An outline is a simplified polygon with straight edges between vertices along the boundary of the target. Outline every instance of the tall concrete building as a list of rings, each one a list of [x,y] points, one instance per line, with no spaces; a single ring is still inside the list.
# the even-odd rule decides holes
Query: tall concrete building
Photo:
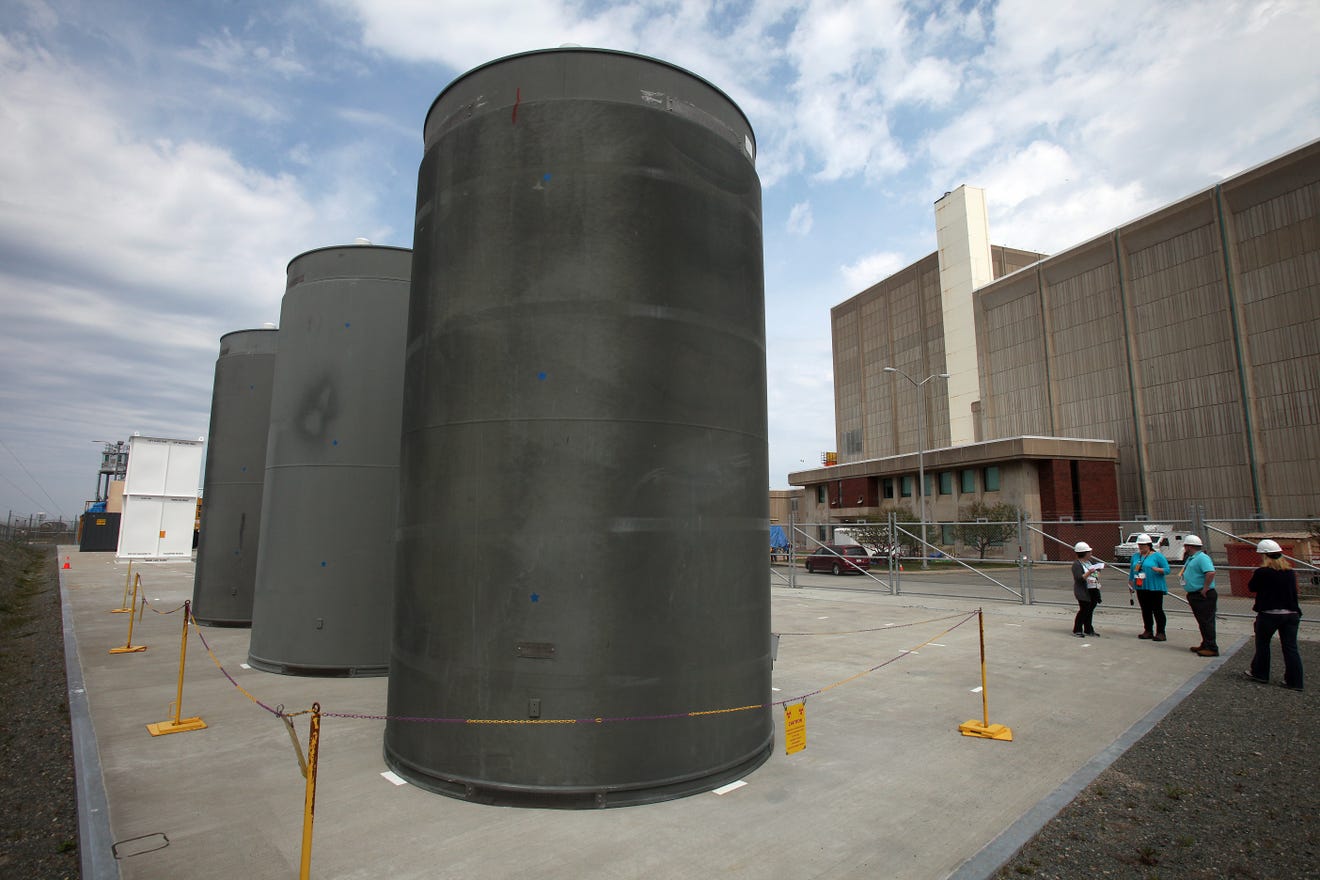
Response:
[[[935,252],[831,309],[838,463],[843,463],[916,451],[920,432],[928,449],[952,445],[950,399],[965,403],[952,420],[959,424],[959,442],[976,441],[973,417],[979,380],[976,359],[976,338],[971,321],[973,278],[989,281],[1035,263],[1043,254],[988,245],[983,206],[976,238],[984,253],[985,265],[975,277],[962,264],[969,252],[966,225],[960,221],[964,242],[950,242],[951,232],[943,236],[959,262]],[[950,382],[928,382],[924,389],[924,423],[919,430],[913,389],[902,379],[883,370],[889,365],[918,380],[934,373],[950,372]],[[967,393],[949,395],[954,382]],[[962,201],[961,192],[940,199]]]
[[[1194,503],[1212,518],[1301,517],[1320,515],[1320,140],[1053,256],[988,245],[983,194],[966,186],[941,198],[936,207],[939,250],[832,309],[838,462],[855,475],[891,473],[896,455],[926,450],[1034,436],[1111,441],[1117,448],[1120,516],[1184,519]],[[808,488],[832,481],[831,468],[790,474],[790,483]],[[918,393],[887,366],[918,381],[933,376]],[[969,332],[974,337],[975,367],[968,366]]]

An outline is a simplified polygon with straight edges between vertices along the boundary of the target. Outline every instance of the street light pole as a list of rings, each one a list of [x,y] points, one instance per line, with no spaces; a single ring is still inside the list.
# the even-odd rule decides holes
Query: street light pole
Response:
[[[926,521],[926,511],[924,489],[924,424],[925,420],[924,387],[926,383],[936,378],[949,379],[949,373],[932,374],[918,382],[899,369],[887,365],[883,370],[901,376],[915,387],[918,397],[918,429],[919,501],[921,540],[921,561],[923,570],[928,568]]]

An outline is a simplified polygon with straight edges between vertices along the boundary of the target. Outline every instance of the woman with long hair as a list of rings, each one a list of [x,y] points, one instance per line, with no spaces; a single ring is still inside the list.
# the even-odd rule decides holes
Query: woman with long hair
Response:
[[[1296,576],[1277,541],[1266,539],[1258,543],[1257,552],[1263,556],[1262,565],[1254,571],[1248,584],[1248,590],[1257,596],[1253,609],[1258,614],[1255,623],[1255,652],[1249,670],[1244,673],[1249,679],[1262,683],[1269,683],[1271,654],[1270,645],[1273,634],[1277,631],[1280,638],[1285,670],[1282,685],[1286,688],[1299,691],[1303,690],[1303,669],[1298,644],[1298,634],[1301,612],[1299,606]]]

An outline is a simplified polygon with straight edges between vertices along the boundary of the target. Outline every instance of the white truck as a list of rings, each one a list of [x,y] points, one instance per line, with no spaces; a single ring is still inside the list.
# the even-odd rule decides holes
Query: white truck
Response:
[[[1146,534],[1151,538],[1155,550],[1165,556],[1168,561],[1180,563],[1184,561],[1185,551],[1183,541],[1188,533],[1180,530],[1175,531],[1171,525],[1150,523],[1143,530],[1132,532],[1125,541],[1114,548],[1113,557],[1115,562],[1128,562],[1137,551],[1136,539],[1141,534]]]

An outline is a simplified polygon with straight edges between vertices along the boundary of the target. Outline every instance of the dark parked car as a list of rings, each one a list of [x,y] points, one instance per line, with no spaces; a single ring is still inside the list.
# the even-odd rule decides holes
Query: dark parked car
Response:
[[[860,572],[869,569],[872,560],[864,546],[855,544],[847,545],[828,544],[820,547],[807,558],[805,566],[807,572],[828,571],[835,575]]]

